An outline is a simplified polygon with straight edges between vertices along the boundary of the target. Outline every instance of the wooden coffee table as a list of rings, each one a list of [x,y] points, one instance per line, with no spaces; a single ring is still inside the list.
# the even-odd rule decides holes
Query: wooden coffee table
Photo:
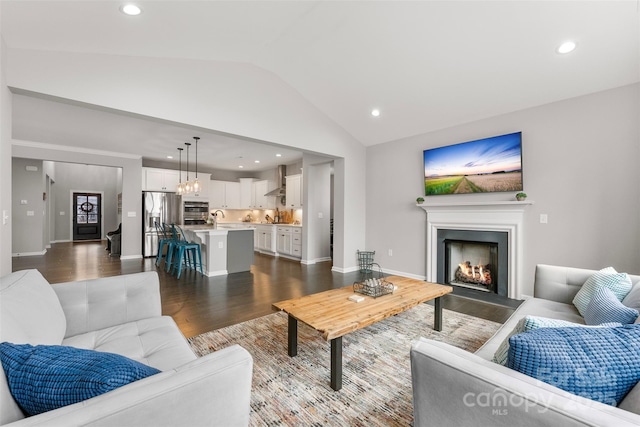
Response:
[[[363,301],[357,303],[350,301],[348,297],[355,294],[352,285],[302,297],[283,301],[273,304],[274,309],[281,310],[288,314],[288,354],[292,357],[297,356],[297,336],[298,320],[321,332],[324,339],[331,342],[331,387],[336,391],[342,388],[342,336],[404,311],[430,300],[435,301],[434,330],[442,331],[442,309],[440,297],[453,291],[452,287],[399,276],[390,276],[385,278],[398,287],[393,293],[376,298],[365,296]]]

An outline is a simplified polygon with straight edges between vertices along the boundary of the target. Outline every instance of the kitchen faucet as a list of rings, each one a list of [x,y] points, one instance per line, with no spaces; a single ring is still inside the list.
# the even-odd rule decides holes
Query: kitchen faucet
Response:
[[[213,228],[216,229],[217,229],[217,214],[219,211],[222,215],[222,218],[225,218],[224,212],[218,209],[212,213],[213,219]]]

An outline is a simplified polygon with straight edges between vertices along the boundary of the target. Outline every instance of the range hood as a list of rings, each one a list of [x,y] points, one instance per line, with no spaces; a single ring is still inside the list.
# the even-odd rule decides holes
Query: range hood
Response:
[[[279,187],[266,193],[265,196],[274,196],[278,197],[286,195],[286,165],[279,165],[277,169],[278,173],[278,183]]]

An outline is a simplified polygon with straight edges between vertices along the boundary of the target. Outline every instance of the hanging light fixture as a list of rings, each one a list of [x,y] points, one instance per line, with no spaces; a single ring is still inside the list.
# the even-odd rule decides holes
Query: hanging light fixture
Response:
[[[184,192],[184,187],[181,181],[182,172],[181,169],[181,159],[183,148],[177,148],[179,152],[179,182],[176,189],[176,194],[181,196]]]
[[[198,142],[200,138],[201,137],[192,137],[195,141],[195,178],[193,184],[193,192],[195,193],[199,193],[201,188],[200,185],[198,178]]]
[[[189,179],[189,148],[191,144],[192,143],[184,143],[187,147],[187,160],[186,173],[187,171],[186,181],[184,187],[184,193],[187,194],[191,193],[193,190],[192,184]]]

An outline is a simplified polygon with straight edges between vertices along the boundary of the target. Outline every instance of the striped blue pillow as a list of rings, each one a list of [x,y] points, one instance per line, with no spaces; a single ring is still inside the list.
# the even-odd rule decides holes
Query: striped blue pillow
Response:
[[[159,373],[159,370],[116,354],[63,346],[52,346],[44,345],[32,346],[28,344],[20,345],[4,342],[0,346],[0,358],[11,394],[23,411],[29,415],[34,415],[85,400],[110,391],[134,381]]]
[[[631,278],[625,273],[618,273],[610,266],[595,273],[586,281],[573,299],[573,303],[581,315],[584,317],[586,309],[590,302],[595,292],[602,287],[608,288],[612,291],[619,301],[622,301],[632,288]]]
[[[639,312],[635,309],[627,307],[620,302],[610,289],[603,287],[596,291],[591,301],[587,307],[584,317],[585,321],[588,325],[597,325],[610,322],[618,322],[624,324],[631,324],[638,318]]]

